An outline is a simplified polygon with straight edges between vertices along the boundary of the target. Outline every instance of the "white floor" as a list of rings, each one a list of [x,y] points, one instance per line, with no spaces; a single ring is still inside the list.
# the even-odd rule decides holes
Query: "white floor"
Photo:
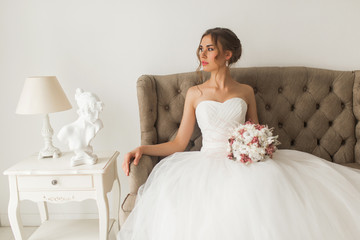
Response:
[[[95,240],[99,239],[99,235],[98,230],[99,223],[97,219],[85,219],[80,220],[50,220],[45,222],[39,227],[23,227],[24,240],[30,238],[34,240],[39,239],[50,239],[48,236],[54,234],[51,239],[65,240]],[[10,227],[0,227],[0,240],[15,240],[12,232]],[[117,232],[115,220],[111,219],[109,223],[110,230],[108,236],[108,240],[115,240]]]
[[[10,227],[0,227],[0,239],[3,240],[15,240],[14,236],[13,235]],[[24,227],[25,238],[28,238],[37,228],[38,227]]]

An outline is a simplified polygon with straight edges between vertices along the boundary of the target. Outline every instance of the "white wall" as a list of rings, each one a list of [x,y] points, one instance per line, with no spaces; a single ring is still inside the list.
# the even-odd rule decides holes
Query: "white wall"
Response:
[[[237,33],[243,44],[244,54],[237,66],[241,67],[256,66],[304,66],[343,70],[360,69],[360,33],[359,29],[360,17],[360,2],[355,0],[297,0],[231,0],[219,1],[119,0],[51,0],[0,0],[0,97],[1,109],[0,168],[1,172],[42,147],[43,143],[40,134],[41,116],[18,115],[14,113],[24,80],[27,76],[40,75],[56,75],[74,107],[74,93],[77,86],[96,93],[106,105],[101,116],[105,127],[93,141],[94,150],[120,150],[119,166],[124,154],[139,144],[140,139],[138,111],[136,93],[136,79],[143,74],[166,74],[193,71],[198,67],[195,52],[201,36],[206,29],[217,26],[227,27]],[[96,217],[97,211],[94,201],[87,201],[83,204],[50,205],[51,217]],[[9,196],[8,182],[6,176],[0,175],[0,218],[3,225],[8,224],[7,215],[7,204]],[[77,115],[74,110],[52,114],[50,116],[55,133],[64,125],[76,119]],[[25,224],[38,224],[36,204],[24,201],[21,208]],[[123,197],[128,192],[127,179],[119,168]],[[54,139],[54,143],[63,149],[67,148]]]

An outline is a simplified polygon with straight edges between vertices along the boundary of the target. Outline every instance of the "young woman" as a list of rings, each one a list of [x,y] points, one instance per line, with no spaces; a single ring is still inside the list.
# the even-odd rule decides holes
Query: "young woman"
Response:
[[[132,160],[137,165],[142,154],[158,156],[168,156],[155,166],[147,181],[139,190],[136,205],[118,235],[118,239],[151,239],[162,240],[187,239],[191,240],[202,239],[274,239],[278,240],[299,239],[360,239],[360,229],[358,225],[360,221],[360,171],[334,164],[310,154],[292,150],[278,150],[270,160],[248,166],[236,163],[227,159],[226,147],[229,130],[248,120],[258,123],[254,93],[252,87],[237,82],[231,78],[228,66],[236,62],[241,57],[241,45],[239,40],[231,30],[223,28],[208,29],[202,37],[198,50],[198,56],[204,71],[211,73],[210,79],[201,84],[190,88],[187,92],[182,121],[176,138],[172,141],[162,144],[141,146],[126,154],[122,166],[125,173],[129,175],[129,165]],[[200,152],[184,152],[194,128],[196,120],[203,135],[203,145]]]

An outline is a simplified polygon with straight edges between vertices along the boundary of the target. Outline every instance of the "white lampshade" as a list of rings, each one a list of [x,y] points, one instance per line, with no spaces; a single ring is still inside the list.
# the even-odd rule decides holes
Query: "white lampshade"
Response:
[[[63,111],[67,110],[72,108],[72,107],[63,90],[56,77],[54,76],[39,76],[37,77],[30,77],[26,78],[20,98],[17,106],[16,113],[19,114],[44,114]]]

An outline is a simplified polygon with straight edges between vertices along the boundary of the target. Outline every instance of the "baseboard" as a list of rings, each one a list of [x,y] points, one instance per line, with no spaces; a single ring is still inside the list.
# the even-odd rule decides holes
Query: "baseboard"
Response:
[[[88,219],[98,219],[98,215],[97,213],[91,214],[92,213],[87,214],[83,213],[79,213],[77,214],[49,214],[49,219],[56,220],[64,219],[65,220],[69,220]],[[40,226],[41,221],[40,218],[39,214],[21,214],[21,218],[23,223],[23,226]],[[9,219],[7,214],[1,214],[0,217],[1,226],[10,226]]]

